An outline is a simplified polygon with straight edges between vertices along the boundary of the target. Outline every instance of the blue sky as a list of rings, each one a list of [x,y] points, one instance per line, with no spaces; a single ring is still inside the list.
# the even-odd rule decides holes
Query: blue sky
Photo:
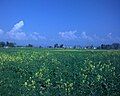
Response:
[[[0,41],[10,41],[15,42],[19,44],[24,44],[31,43],[35,45],[52,45],[55,43],[62,43],[66,45],[89,45],[91,44],[98,45],[102,43],[107,43],[120,42],[120,0],[0,0]]]

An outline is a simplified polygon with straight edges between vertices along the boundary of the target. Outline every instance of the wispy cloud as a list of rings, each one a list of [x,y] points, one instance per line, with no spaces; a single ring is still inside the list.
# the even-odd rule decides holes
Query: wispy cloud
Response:
[[[109,32],[106,36],[105,40],[108,41],[108,40],[112,42],[120,42],[120,37],[118,36],[113,35],[115,34],[110,33]]]
[[[80,35],[80,38],[92,41],[93,39],[94,38],[86,34],[86,32],[82,32]]]
[[[46,40],[46,37],[45,36],[41,36],[38,32],[34,32],[28,36],[29,39],[36,40],[36,41],[39,40]]]
[[[89,42],[94,43],[106,43],[109,42],[107,43],[114,42],[119,42],[120,40],[120,38],[117,36],[113,36],[113,34],[111,33],[103,34],[102,36],[96,35],[98,34],[93,34],[89,35],[85,32],[70,31],[65,31],[67,32],[59,32],[59,36],[65,40],[71,40],[76,41],[76,40],[80,42],[84,42],[88,43],[86,42],[91,43]]]
[[[71,40],[81,39],[84,40],[82,39],[87,40],[92,40],[92,37],[86,34],[86,32],[78,33],[80,32],[74,31],[68,31],[64,32],[59,32],[60,37],[64,39]],[[79,34],[79,35],[78,36],[78,34]]]
[[[0,31],[0,40],[5,40],[6,36],[5,37],[5,33],[1,28]]]
[[[78,31],[67,31],[65,32],[59,32],[60,37],[66,40],[70,39],[69,40],[77,39],[77,37],[75,33]]]
[[[112,39],[112,33],[108,33],[106,37],[110,39]]]
[[[0,31],[0,35],[3,35],[4,32],[1,28]]]

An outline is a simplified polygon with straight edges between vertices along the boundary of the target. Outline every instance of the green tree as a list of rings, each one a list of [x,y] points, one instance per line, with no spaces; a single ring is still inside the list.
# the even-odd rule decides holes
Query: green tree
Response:
[[[15,43],[11,42],[8,42],[7,40],[6,45],[6,46],[11,47],[15,47]]]
[[[0,47],[5,47],[5,42],[1,41],[3,42],[0,42]]]
[[[59,48],[59,45],[58,44],[54,44],[54,48]]]

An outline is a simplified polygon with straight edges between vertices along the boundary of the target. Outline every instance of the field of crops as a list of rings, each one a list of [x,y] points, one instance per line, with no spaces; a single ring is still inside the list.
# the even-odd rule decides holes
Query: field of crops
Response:
[[[73,50],[63,49],[65,50],[57,49],[47,49],[27,48],[10,48],[6,49],[0,49],[0,96],[120,96],[120,51],[107,50],[100,51],[102,50]]]

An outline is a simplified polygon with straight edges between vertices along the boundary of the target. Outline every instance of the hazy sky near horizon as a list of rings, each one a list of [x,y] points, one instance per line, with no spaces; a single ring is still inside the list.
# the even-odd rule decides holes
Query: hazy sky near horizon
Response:
[[[116,42],[120,43],[120,0],[0,0],[0,41],[7,41],[7,40],[18,43],[19,44],[24,44],[31,43],[35,45],[48,45],[56,43],[62,43],[66,45],[85,45],[92,44],[97,45],[103,43],[111,43]]]

